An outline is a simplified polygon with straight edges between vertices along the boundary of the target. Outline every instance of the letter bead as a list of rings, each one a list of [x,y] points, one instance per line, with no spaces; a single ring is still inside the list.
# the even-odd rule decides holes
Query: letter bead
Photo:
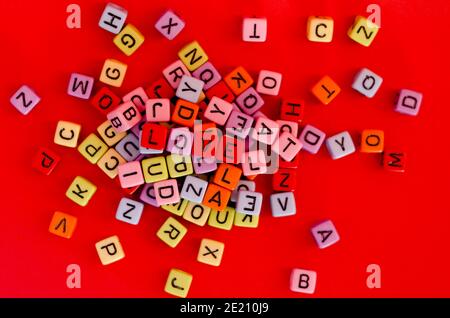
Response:
[[[128,14],[127,10],[119,6],[112,3],[108,3],[105,8],[102,14],[98,24],[101,28],[114,34],[118,34],[122,29]]]
[[[201,80],[196,79],[196,78],[185,75],[183,75],[183,76],[178,87],[176,91],[176,96],[180,98],[188,101],[193,103],[197,103],[202,93],[202,91],[204,84]]]
[[[172,217],[169,217],[163,224],[160,228],[157,233],[157,237],[161,239],[165,243],[169,246],[173,248],[177,246],[180,242],[187,232],[187,228],[182,225],[182,224]]]
[[[243,23],[242,36],[242,40],[246,42],[265,42],[267,37],[267,18],[244,18]]]
[[[214,266],[219,266],[221,262],[223,255],[225,245],[224,243],[209,239],[202,239],[198,253],[197,260],[202,263]]]
[[[130,199],[126,198],[122,198],[116,211],[116,219],[133,225],[137,225],[139,223],[144,207],[143,203]]]
[[[340,239],[339,235],[332,221],[328,220],[315,226],[311,230],[312,234],[319,248],[322,249],[326,248],[338,242]]]
[[[278,193],[270,195],[270,201],[272,213],[272,217],[278,217],[291,216],[296,214],[296,204],[295,197],[293,192],[281,192],[283,193]]]
[[[279,92],[281,85],[282,78],[282,74],[275,72],[265,70],[261,70],[259,74],[256,91],[261,94],[276,96],[280,93]]]
[[[145,38],[139,30],[134,26],[128,23],[122,30],[113,40],[114,44],[126,55],[129,56],[133,54],[143,43]]]
[[[310,125],[306,125],[302,131],[301,135],[300,135],[299,139],[303,146],[302,148],[312,154],[316,154],[319,150],[326,136],[325,133],[318,129]]]
[[[144,179],[142,171],[140,161],[132,161],[118,166],[118,172],[120,183],[122,188],[131,188],[140,185],[144,183]]]
[[[316,42],[323,42],[327,43],[332,41],[333,35],[334,22],[332,18],[328,17],[309,16],[307,23],[307,37],[309,41]]]
[[[125,256],[122,246],[117,236],[112,236],[96,243],[95,246],[100,260],[103,265],[108,265],[118,261],[124,258]]]
[[[58,121],[54,137],[54,143],[63,146],[71,148],[76,148],[81,129],[81,125],[74,123],[66,121]]]
[[[158,20],[155,25],[155,28],[165,37],[169,40],[173,40],[183,29],[185,25],[184,21],[179,18],[176,14],[169,10],[164,13]]]
[[[379,26],[375,24],[366,18],[361,16],[357,16],[353,24],[348,31],[348,35],[351,39],[360,44],[366,47],[370,46],[377,34],[379,30]]]
[[[334,161],[335,160],[347,156],[355,152],[355,147],[350,134],[346,131],[330,137],[326,139],[326,145],[330,155]]]
[[[236,207],[236,211],[243,214],[254,215],[259,215],[261,210],[262,205],[263,197],[262,193],[251,191],[239,191]]]
[[[113,59],[107,59],[104,63],[100,76],[99,80],[103,83],[115,87],[121,87],[127,70],[127,65],[117,60]]]
[[[69,187],[66,192],[66,196],[70,199],[77,204],[81,206],[86,206],[95,193],[97,189],[95,185],[86,179],[78,175],[73,181]]]
[[[219,82],[222,78],[219,72],[218,71],[211,62],[206,62],[195,70],[192,74],[193,77],[198,79],[202,81],[204,84],[203,88],[205,91],[207,90]]]
[[[412,116],[417,116],[419,112],[421,106],[423,95],[420,93],[412,90],[402,89],[399,95],[395,110],[400,113]]]
[[[192,275],[183,271],[176,269],[171,269],[171,270],[168,276],[164,290],[165,292],[174,296],[182,298],[186,298],[188,294],[189,290],[193,277]]]
[[[205,194],[206,190],[208,186],[208,182],[193,176],[186,176],[180,195],[180,197],[195,203],[201,203]]]
[[[383,79],[379,76],[367,68],[362,68],[364,69],[360,70],[356,76],[352,85],[352,88],[368,98],[374,97],[376,93],[379,89],[383,81]]]
[[[31,112],[32,109],[40,102],[40,98],[31,88],[26,85],[22,85],[14,94],[10,99],[10,103],[23,115],[26,115]]]
[[[317,272],[313,271],[301,269],[293,269],[291,273],[290,280],[290,288],[293,292],[309,294],[313,294],[315,290],[317,278]]]
[[[124,103],[109,113],[108,113],[107,117],[116,131],[118,133],[126,131],[131,129],[141,121],[142,117],[139,111],[132,101]]]
[[[333,100],[334,100],[341,90],[339,86],[328,76],[324,76],[311,90],[314,96],[321,102],[326,105],[327,105]]]

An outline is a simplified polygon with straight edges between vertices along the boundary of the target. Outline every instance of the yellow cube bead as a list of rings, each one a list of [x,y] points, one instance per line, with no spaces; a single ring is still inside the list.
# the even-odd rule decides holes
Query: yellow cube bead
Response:
[[[104,121],[101,125],[97,127],[97,131],[105,143],[110,147],[114,146],[116,144],[126,136],[127,135],[126,131],[118,133],[114,128],[109,120]]]
[[[69,187],[66,192],[66,196],[70,199],[76,203],[81,206],[86,206],[98,188],[92,183],[86,179],[78,175],[73,181]]]
[[[97,163],[99,167],[106,175],[112,179],[113,179],[117,176],[118,172],[118,166],[127,162],[114,148],[110,148]]]
[[[164,156],[160,156],[158,157],[154,157],[145,159],[141,161],[142,169],[144,177],[146,183],[153,183],[169,179],[169,173],[168,173],[166,161]]]
[[[202,263],[214,266],[219,266],[221,262],[225,246],[224,243],[209,239],[202,239],[198,253],[197,260]]]
[[[235,214],[234,225],[239,227],[256,228],[257,228],[259,220],[259,216],[255,215],[250,215],[237,212],[235,212]]]
[[[203,227],[206,223],[208,219],[211,210],[212,209],[208,207],[199,203],[197,203],[189,201],[187,205],[183,215],[183,219]]]
[[[309,41],[316,42],[331,42],[333,37],[334,22],[332,18],[328,17],[320,17],[312,16],[308,18],[307,25],[307,37]]]
[[[129,24],[124,27],[120,33],[116,35],[113,41],[114,43],[125,55],[130,56],[141,46],[144,41],[144,37],[137,28],[130,24]]]
[[[179,51],[178,55],[180,59],[190,72],[195,70],[208,61],[208,57],[197,41],[193,41],[185,46]]]
[[[366,47],[370,46],[372,42],[376,36],[379,30],[379,26],[375,24],[366,18],[358,15],[355,19],[354,23],[348,32],[348,36],[355,41],[360,44]]]
[[[92,164],[96,164],[100,159],[108,150],[108,146],[98,137],[93,133],[92,133],[79,145],[78,150],[81,154],[84,157]]]
[[[117,236],[112,236],[96,243],[95,246],[100,260],[103,265],[107,265],[115,262],[119,260],[124,258],[125,256],[123,249]]]
[[[227,207],[222,211],[220,212],[214,209],[212,209],[208,220],[208,225],[217,228],[225,230],[231,230],[234,221],[235,215],[235,209],[231,207]]]
[[[54,143],[63,146],[71,148],[76,148],[81,129],[81,125],[74,123],[66,121],[58,121],[54,137]]]
[[[183,156],[176,154],[172,154],[166,157],[168,171],[171,178],[175,178],[182,177],[188,175],[193,174],[193,167],[192,163],[191,158],[190,156]]]
[[[100,82],[104,83],[111,86],[118,87],[122,85],[127,69],[127,65],[119,61],[112,59],[107,59],[104,64],[100,76]]]
[[[187,228],[183,226],[180,222],[171,217],[169,217],[160,228],[157,233],[157,235],[162,241],[168,245],[173,248],[177,246],[187,232]]]
[[[164,291],[174,296],[182,298],[186,298],[192,281],[193,276],[190,274],[185,272],[178,269],[171,269],[166,282],[165,286]]]
[[[188,202],[188,200],[181,198],[179,202],[172,204],[161,205],[161,208],[176,215],[181,216],[182,216],[187,206]]]

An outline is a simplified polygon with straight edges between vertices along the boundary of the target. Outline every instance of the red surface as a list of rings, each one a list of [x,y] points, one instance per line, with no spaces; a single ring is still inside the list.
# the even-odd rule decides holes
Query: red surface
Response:
[[[130,58],[121,53],[112,42],[112,35],[96,26],[106,1],[76,1],[82,8],[82,30],[68,30],[65,25],[67,1],[37,1],[3,1],[2,6],[2,73],[0,85],[2,145],[1,165],[2,173],[0,244],[0,296],[166,296],[163,288],[169,269],[176,266],[195,275],[189,296],[243,296],[310,297],[288,291],[291,268],[297,267],[318,271],[318,282],[315,296],[450,296],[450,267],[448,228],[450,217],[448,194],[450,175],[446,135],[449,115],[446,74],[450,68],[446,34],[450,4],[446,1],[377,1],[382,7],[382,28],[371,47],[366,48],[351,41],[345,34],[355,15],[365,13],[366,1],[119,1],[129,12],[129,19],[146,37],[144,44]],[[61,119],[82,123],[82,140],[106,119],[89,102],[69,97],[65,92],[71,71],[98,77],[104,60],[113,57],[129,64],[124,86],[117,91],[121,96],[140,85],[148,86],[161,76],[161,70],[175,60],[181,46],[194,39],[198,40],[223,76],[238,65],[244,66],[254,77],[261,68],[282,72],[284,77],[280,96],[306,99],[305,120],[331,135],[348,129],[357,142],[359,132],[366,128],[384,129],[387,147],[407,151],[408,171],[404,174],[385,172],[380,163],[381,155],[360,153],[338,161],[331,160],[325,148],[317,155],[301,154],[296,194],[299,211],[295,217],[275,219],[270,216],[267,196],[258,229],[233,228],[230,232],[187,224],[188,234],[176,249],[169,248],[156,238],[155,232],[168,216],[167,211],[146,207],[141,223],[137,227],[114,220],[115,209],[123,193],[98,167],[91,165],[74,149],[63,148],[52,143],[56,122]],[[317,44],[306,41],[305,32],[308,15],[331,15],[335,20],[334,40],[329,44]],[[384,83],[374,99],[367,99],[350,88],[353,76],[362,67],[368,67],[384,77]],[[174,8],[186,22],[186,29],[172,42],[165,40],[152,26],[165,8]],[[418,118],[401,115],[393,111],[395,93],[402,88],[416,89],[424,93],[424,102]],[[85,176],[100,188],[87,207],[81,208],[65,197],[65,190],[76,175]],[[240,42],[242,17],[253,15],[268,17],[268,42],[260,44]],[[111,235],[119,235],[126,254],[125,259],[107,267],[101,265],[94,247],[95,242]],[[315,222],[332,218],[342,238],[338,244],[325,250],[316,247],[308,230]],[[195,261],[200,240],[205,237],[226,242],[223,264],[217,269]],[[30,84],[42,98],[41,103],[25,118],[9,104],[10,95],[23,83]],[[66,240],[48,233],[48,225],[55,209],[78,216],[78,226],[72,239]],[[48,146],[62,156],[60,164],[48,178],[32,170],[31,159],[39,146]],[[329,106],[322,106],[308,91],[326,73],[344,89]],[[366,287],[366,265],[378,263],[382,270],[382,289],[371,290]],[[80,264],[82,272],[82,289],[66,288],[66,266],[72,263]],[[279,98],[267,98],[263,111],[275,116]],[[257,189],[269,194],[268,179],[258,178]]]

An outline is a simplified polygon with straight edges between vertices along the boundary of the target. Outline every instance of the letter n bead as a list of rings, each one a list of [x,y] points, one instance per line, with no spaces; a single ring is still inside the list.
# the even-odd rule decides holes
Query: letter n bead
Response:
[[[40,98],[29,86],[23,85],[16,91],[14,95],[10,98],[10,102],[21,114],[26,115],[40,102]]]

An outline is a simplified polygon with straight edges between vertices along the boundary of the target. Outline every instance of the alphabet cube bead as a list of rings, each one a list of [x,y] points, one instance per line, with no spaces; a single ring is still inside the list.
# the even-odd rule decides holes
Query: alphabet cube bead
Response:
[[[281,85],[282,78],[282,74],[275,72],[265,70],[261,70],[259,74],[256,91],[261,94],[276,96],[280,93],[279,92]]]
[[[234,101],[235,97],[233,92],[227,85],[224,81],[219,81],[218,83],[211,87],[206,91],[206,96],[209,100],[210,99],[215,96],[231,103]]]
[[[191,153],[193,142],[193,134],[188,128],[184,127],[175,128],[171,129],[167,144],[166,150],[171,153],[180,155],[185,156],[190,155]]]
[[[219,82],[222,78],[219,72],[218,71],[211,62],[208,61],[199,67],[193,72],[192,71],[192,76],[200,80],[204,83],[204,88],[202,89],[207,90]]]
[[[204,158],[193,156],[192,157],[192,161],[194,170],[196,174],[200,175],[211,172],[217,170],[217,163],[215,158]]]
[[[367,129],[362,131],[361,138],[361,152],[366,153],[379,153],[383,152],[384,148],[384,131],[378,130]]]
[[[251,137],[255,140],[261,143],[272,145],[278,137],[279,133],[279,126],[277,122],[261,116],[256,121],[254,129],[253,128]]]
[[[316,154],[319,150],[326,136],[325,133],[311,125],[306,125],[303,130],[299,138],[300,141],[303,146],[302,148],[312,154]]]
[[[226,133],[232,136],[236,136],[240,138],[245,139],[249,135],[254,119],[249,115],[243,113],[238,110],[233,110],[230,114],[226,123]]]
[[[258,215],[254,215],[242,213],[236,211],[235,216],[234,225],[238,227],[253,228],[257,228],[258,226],[259,221],[259,217]]]
[[[276,140],[273,145],[273,151],[279,154],[281,158],[288,162],[293,160],[298,153],[304,146],[302,142],[289,132],[283,132]]]
[[[156,200],[159,205],[171,204],[176,203],[180,201],[180,199],[177,181],[174,179],[170,179],[154,183],[155,195]]]
[[[307,22],[307,37],[309,41],[316,42],[331,42],[333,37],[334,22],[332,18],[328,17],[310,16]]]
[[[176,154],[172,154],[166,157],[168,171],[171,178],[177,178],[193,174],[193,167],[192,163],[191,158],[190,156],[181,156]]]
[[[142,130],[141,143],[140,145],[145,148],[156,150],[161,150],[165,149],[167,140],[168,132],[168,128],[164,126],[154,123],[149,122],[144,124]]]
[[[249,88],[250,88],[254,81],[253,80],[249,73],[241,66],[239,66],[228,74],[229,75],[225,76],[224,80],[226,84],[231,90],[235,95],[239,95]],[[215,96],[225,99],[218,95]]]
[[[126,161],[114,148],[110,148],[100,159],[97,163],[99,167],[106,175],[112,179],[113,179],[117,176],[118,172],[118,166],[122,164],[126,163]]]
[[[174,91],[172,87],[166,80],[166,79],[161,77],[150,85],[146,90],[146,93],[149,98],[154,98],[152,99],[161,98],[172,98],[174,95]]]
[[[112,90],[105,86],[102,86],[91,99],[90,101],[91,105],[92,105],[103,114],[105,115],[109,112],[111,111],[119,105],[121,101],[121,98],[116,95]]]
[[[188,201],[186,208],[183,214],[183,219],[200,226],[204,226],[206,223],[208,219],[211,209],[211,208],[200,203],[197,203]]]
[[[299,123],[303,121],[304,115],[304,102],[301,100],[296,100],[290,99],[288,100],[283,100],[282,103],[280,113],[280,119],[282,120],[291,121]]]
[[[90,98],[94,83],[94,78],[84,75],[76,73],[72,73],[70,78],[68,87],[67,91],[68,95],[76,97],[82,99],[88,99]]]
[[[208,220],[208,225],[212,227],[224,230],[231,230],[231,229],[233,225],[235,214],[235,209],[231,207],[226,207],[223,211],[219,211],[212,209],[211,210]]]
[[[40,172],[45,175],[50,175],[51,173],[55,168],[58,164],[60,160],[60,156],[58,155],[53,151],[47,148],[41,147],[39,147],[38,151],[33,158],[32,163],[32,167],[36,170]]]
[[[184,21],[179,18],[176,14],[169,10],[162,15],[155,24],[155,28],[164,36],[169,40],[173,40],[183,29],[185,25]]]
[[[185,179],[180,195],[180,197],[195,203],[201,203],[205,194],[208,184],[208,182],[193,176],[187,176]]]
[[[174,296],[182,298],[186,298],[192,281],[192,275],[183,271],[176,269],[171,269],[171,270],[167,279],[164,291]]]
[[[148,97],[145,91],[142,87],[138,87],[127,94],[122,98],[123,102],[127,102],[129,101],[133,102],[137,109],[141,112],[146,110],[146,103],[149,98]]]
[[[179,202],[171,204],[162,205],[161,208],[176,215],[181,216],[183,215],[187,207],[189,201],[181,198]]]
[[[296,214],[296,204],[295,197],[293,192],[281,192],[283,193],[278,193],[270,195],[270,201],[272,213],[272,217],[278,217],[291,216]]]
[[[423,95],[420,93],[412,90],[402,89],[400,92],[396,106],[395,110],[400,113],[413,116],[417,116],[419,112],[422,101]]]
[[[323,249],[337,243],[340,239],[339,235],[332,221],[328,220],[315,226],[311,230],[312,234],[319,248]]]
[[[194,71],[202,65],[208,61],[208,57],[202,48],[197,41],[193,41],[182,48],[178,53],[180,59],[186,66],[189,71]]]
[[[118,166],[118,174],[120,182],[122,188],[131,188],[143,184],[144,180],[140,162],[138,161],[132,161]]]
[[[161,156],[156,157],[148,158],[142,160],[141,165],[142,163],[142,168],[146,184],[147,183],[154,183],[160,181],[166,180],[169,178],[169,174],[167,168],[165,157]]]
[[[132,161],[139,157],[140,153],[139,151],[139,147],[140,143],[138,138],[133,134],[129,133],[115,146],[115,150],[127,161]]]
[[[249,115],[251,115],[255,113],[264,105],[264,101],[261,97],[256,91],[253,87],[249,87],[249,88],[236,98],[236,102],[240,108],[245,113]]]
[[[103,83],[115,87],[121,87],[127,70],[127,66],[126,64],[114,59],[106,59],[103,66],[100,76],[99,80]]]
[[[78,175],[73,181],[69,187],[66,192],[66,196],[74,202],[79,205],[83,207],[87,205],[95,193],[97,189],[95,185],[88,180]]]
[[[22,85],[14,94],[10,99],[10,103],[23,115],[27,115],[40,101],[40,97],[27,85]]]
[[[280,128],[280,134],[283,132],[287,132],[291,133],[294,137],[297,137],[298,135],[299,127],[297,122],[282,120],[278,120],[276,121]]]
[[[116,211],[116,219],[130,224],[136,225],[139,223],[144,207],[144,205],[140,202],[126,198],[122,198]]]
[[[179,222],[175,218],[169,217],[160,228],[157,233],[157,237],[158,237],[165,243],[169,246],[173,248],[177,246],[180,242],[187,232],[187,228],[185,227]]]
[[[219,125],[224,126],[227,121],[233,109],[232,105],[226,101],[214,96],[210,101],[204,113],[204,117],[209,120]]]
[[[152,183],[148,183],[144,185],[139,198],[141,201],[155,207],[159,207],[160,206],[156,201],[155,193],[153,184]]]
[[[145,38],[134,25],[128,24],[122,30],[113,40],[114,44],[126,55],[129,56],[133,54],[143,43]]]
[[[231,164],[221,163],[218,168],[213,178],[213,182],[218,185],[230,190],[234,190],[237,186],[239,181],[242,174],[242,170],[235,166]]]
[[[204,85],[202,81],[195,78],[187,75],[183,75],[183,76],[178,87],[176,91],[176,96],[180,98],[188,101],[193,103],[197,103],[199,100],[202,93],[203,85]]]
[[[389,171],[400,172],[405,172],[406,166],[406,153],[399,151],[388,150],[383,152],[383,165],[385,169]]]
[[[100,241],[95,244],[96,249],[101,262],[104,265],[108,265],[124,258],[125,256],[122,246],[117,236],[112,236]]]
[[[221,262],[223,255],[225,244],[221,242],[209,239],[202,239],[197,257],[197,260],[202,263],[214,266],[219,266]]]
[[[317,278],[317,272],[313,271],[301,269],[293,269],[291,273],[290,280],[290,287],[291,291],[301,293],[309,294],[313,294],[315,290]]]
[[[146,118],[148,122],[166,122],[170,121],[170,114],[171,116],[170,107],[170,100],[166,98],[161,98],[157,99],[151,99],[147,100],[145,104],[146,114]]]
[[[243,154],[242,163],[242,174],[245,176],[250,176],[254,175],[263,174],[267,172],[267,167],[266,158],[263,150],[253,150]]]
[[[114,34],[118,34],[122,29],[128,14],[127,10],[119,6],[112,3],[108,3],[105,8],[102,14],[98,24],[100,27]]]
[[[351,39],[360,44],[366,47],[370,46],[377,34],[379,30],[379,26],[375,24],[366,18],[361,16],[357,16],[353,24],[348,31],[348,35]]]
[[[324,76],[311,90],[314,96],[321,102],[326,105],[327,105],[333,100],[334,100],[341,90],[339,86],[328,76]]]
[[[203,205],[215,210],[222,211],[225,209],[228,203],[231,196],[231,191],[227,189],[212,183],[210,183],[207,188],[206,192],[203,199]]]
[[[113,127],[110,121],[106,119],[106,121],[101,124],[101,125],[97,127],[97,131],[100,136],[106,144],[110,147],[114,146],[115,145],[121,140],[127,136],[126,132],[124,132],[118,133]]]
[[[362,68],[358,73],[355,78],[351,87],[363,95],[369,98],[374,97],[376,93],[379,89],[384,79],[378,75],[367,68]]]
[[[54,143],[63,146],[71,148],[76,148],[78,142],[78,138],[82,127],[78,124],[66,121],[58,121],[54,137]]]
[[[109,113],[108,113],[107,117],[116,131],[120,133],[121,132],[129,130],[141,121],[142,117],[136,106],[135,106],[133,102],[129,101],[124,103]]]
[[[100,159],[108,150],[108,146],[98,137],[93,133],[92,133],[78,146],[78,150],[82,156],[88,160],[92,164],[96,164]]]
[[[198,105],[181,99],[179,99],[176,104],[174,111],[171,118],[172,122],[182,126],[191,127],[193,126],[198,113],[199,109]]]
[[[240,191],[255,191],[256,189],[256,185],[254,181],[243,180],[239,180],[238,184],[235,190],[233,190],[230,200],[232,202],[236,202]]]
[[[168,83],[172,86],[173,89],[177,89],[183,76],[186,75],[190,76],[190,72],[189,71],[183,63],[182,61],[178,60],[177,60],[163,70],[163,74]]]
[[[355,147],[350,134],[346,130],[344,132],[337,134],[326,139],[326,145],[330,155],[334,160],[347,156],[355,152]]]
[[[49,228],[49,232],[58,236],[63,237],[68,239],[72,237],[77,224],[77,218],[71,215],[65,213],[59,212],[55,212],[50,223]]]
[[[238,195],[236,206],[236,212],[253,215],[259,215],[261,210],[263,198],[262,193],[251,191],[240,191]]]
[[[263,18],[244,18],[243,23],[242,39],[246,42],[265,42],[267,37],[267,19]]]
[[[296,190],[297,181],[297,177],[296,170],[294,169],[290,169],[280,168],[277,173],[273,175],[272,182],[272,189],[275,191],[284,192],[288,191],[292,191],[292,192]]]

